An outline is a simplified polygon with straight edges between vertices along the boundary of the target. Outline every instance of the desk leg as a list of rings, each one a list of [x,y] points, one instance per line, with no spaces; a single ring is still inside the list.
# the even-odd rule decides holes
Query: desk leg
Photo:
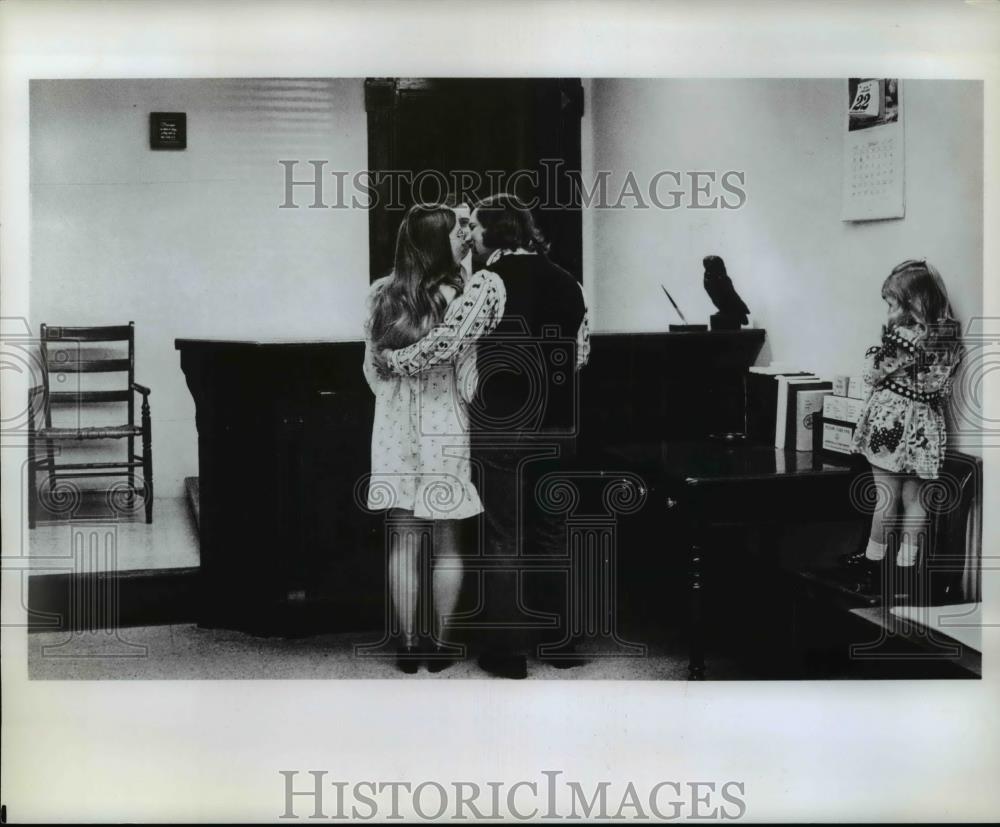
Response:
[[[701,531],[695,530],[691,546],[690,566],[690,586],[691,590],[690,601],[690,618],[689,641],[690,648],[689,675],[690,680],[705,680],[703,612],[702,552],[703,548]]]

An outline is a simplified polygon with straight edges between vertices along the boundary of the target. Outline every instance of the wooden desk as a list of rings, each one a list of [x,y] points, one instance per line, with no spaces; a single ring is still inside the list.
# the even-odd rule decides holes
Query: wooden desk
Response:
[[[203,626],[239,629],[260,634],[379,628],[385,617],[384,518],[370,513],[356,500],[369,470],[374,398],[362,375],[363,342],[239,341],[180,338],[174,343],[196,408],[201,502],[198,622]],[[743,430],[743,376],[764,344],[764,330],[692,333],[594,334],[589,367],[579,373],[580,453],[628,433],[633,439],[652,439],[665,432],[694,439],[716,430]]]
[[[763,329],[680,333],[609,333],[593,335],[589,365],[576,376],[580,386],[580,421],[579,444],[581,455],[599,455],[603,445],[627,439],[637,442],[655,442],[668,433],[673,440],[698,440],[712,433],[745,430],[745,377],[764,344],[766,335]]]
[[[626,444],[606,447],[609,468],[619,465],[639,474],[647,481],[652,502],[669,513],[675,525],[683,525],[690,568],[690,679],[700,680],[705,678],[703,595],[705,555],[711,552],[707,539],[712,526],[731,524],[781,524],[793,521],[865,519],[865,515],[857,509],[851,496],[855,481],[867,468],[846,457],[842,462],[808,452],[783,451],[766,446],[740,444],[734,446],[708,441]]]
[[[367,628],[381,622],[383,582],[380,521],[356,502],[356,491],[368,472],[374,399],[362,375],[363,342],[280,342],[177,339],[181,366],[196,406],[201,502],[198,622],[202,627],[236,629],[262,635]]]

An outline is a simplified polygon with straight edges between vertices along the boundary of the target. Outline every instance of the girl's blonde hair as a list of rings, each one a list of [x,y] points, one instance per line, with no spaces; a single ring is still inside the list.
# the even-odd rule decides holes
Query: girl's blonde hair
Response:
[[[924,260],[906,260],[895,267],[883,284],[881,292],[883,299],[894,298],[902,311],[903,323],[911,323],[920,328],[922,340],[952,339],[957,345],[958,341],[959,326],[949,301],[945,284],[938,270]]]

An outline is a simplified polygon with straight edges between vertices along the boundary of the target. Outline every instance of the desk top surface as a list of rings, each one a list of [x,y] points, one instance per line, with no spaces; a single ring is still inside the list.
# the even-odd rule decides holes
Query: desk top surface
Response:
[[[363,345],[363,341],[359,339],[306,339],[284,338],[265,338],[253,340],[246,340],[219,338],[175,338],[175,349],[211,349],[239,347],[244,348],[309,348],[319,346],[342,345]]]
[[[799,477],[842,476],[857,473],[857,459],[845,455],[842,460],[818,454],[777,449],[771,446],[741,443],[736,445],[707,440],[678,442],[664,441],[657,443],[626,443],[605,447],[609,459],[622,461],[635,470],[644,469],[692,485]]]
[[[609,331],[593,333],[592,340],[619,340],[629,342],[651,341],[660,343],[671,342],[724,344],[744,340],[762,344],[765,336],[764,329],[745,329],[737,331],[659,332],[625,332]],[[268,337],[243,339],[220,337],[175,337],[175,348],[234,346],[247,347],[297,347],[323,345],[338,345],[364,342],[359,336],[344,338],[324,338]]]

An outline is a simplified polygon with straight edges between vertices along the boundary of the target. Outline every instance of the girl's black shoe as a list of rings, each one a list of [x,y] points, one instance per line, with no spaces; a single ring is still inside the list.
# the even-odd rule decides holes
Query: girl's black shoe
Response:
[[[427,649],[427,666],[428,672],[435,673],[440,673],[461,659],[460,653],[456,652],[454,646],[435,644]]]
[[[867,594],[880,598],[883,596],[885,567],[882,561],[874,561],[867,559],[858,565],[862,573],[862,591]]]

